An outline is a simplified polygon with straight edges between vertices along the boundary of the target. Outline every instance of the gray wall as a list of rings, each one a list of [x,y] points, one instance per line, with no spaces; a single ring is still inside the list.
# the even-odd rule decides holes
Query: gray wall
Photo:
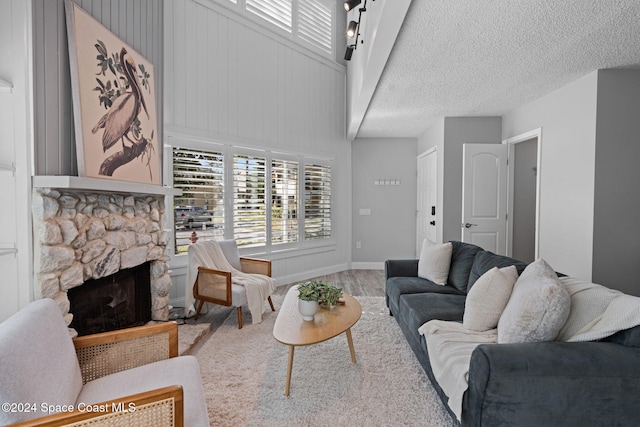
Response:
[[[64,0],[33,0],[32,13],[33,13],[34,81],[35,175],[77,175],[77,168],[72,103],[72,98]],[[156,110],[158,114],[158,141],[162,140],[162,93],[163,0],[77,0],[76,2],[99,21],[154,64],[156,91]]]
[[[502,121],[501,117],[446,117],[443,122],[437,122],[428,129],[419,139],[419,151],[423,152],[434,146],[438,149],[438,198],[441,209],[437,207],[437,215],[442,225],[441,229],[442,235],[440,241],[461,240],[462,196],[462,156],[464,143],[500,143]]]
[[[598,72],[596,145],[594,222],[593,233],[593,281],[640,297],[640,285],[638,279],[638,265],[640,261],[640,224],[638,219],[640,206],[640,70],[602,70]]]
[[[596,95],[597,73],[594,72],[537,100],[504,115],[502,139],[508,139],[542,127],[541,147],[540,186],[539,255],[558,271],[587,280],[591,280],[592,270],[595,149]]]
[[[412,138],[395,139],[383,138],[376,139],[363,138],[354,140],[352,144],[352,191],[353,195],[352,210],[352,262],[358,267],[357,263],[382,263],[385,259],[398,258],[415,258],[416,218],[416,181],[417,159],[417,140]],[[399,180],[401,185],[375,185],[376,180]],[[360,215],[360,209],[370,209],[371,215]],[[355,247],[359,240],[362,245],[360,249]],[[373,267],[373,265],[364,265],[361,267]]]
[[[462,175],[463,143],[500,143],[502,121],[501,117],[446,117],[445,121],[444,144],[444,166],[443,207],[444,211],[443,222],[443,241],[456,240],[461,240],[462,194]]]

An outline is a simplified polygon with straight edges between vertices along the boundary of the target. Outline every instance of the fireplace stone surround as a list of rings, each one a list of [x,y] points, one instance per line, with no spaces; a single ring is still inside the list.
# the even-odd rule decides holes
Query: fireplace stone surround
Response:
[[[162,228],[162,219],[165,209],[164,194],[131,193],[124,191],[93,191],[89,189],[57,188],[33,185],[32,202],[34,261],[34,293],[36,298],[50,298],[58,303],[68,327],[73,319],[67,294],[68,289],[83,285],[87,280],[106,277],[122,269],[130,268],[150,261],[151,320],[167,321],[169,314],[169,291],[172,283],[167,262],[168,258],[167,249],[170,237],[168,231]],[[77,332],[70,328],[70,332],[74,337]]]

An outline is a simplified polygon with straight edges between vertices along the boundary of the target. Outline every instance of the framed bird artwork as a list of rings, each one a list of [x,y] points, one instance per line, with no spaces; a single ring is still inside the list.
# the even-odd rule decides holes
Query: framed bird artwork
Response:
[[[65,0],[68,33],[78,171],[80,176],[162,185],[161,142],[158,135],[154,73],[153,65],[126,43],[71,0]]]

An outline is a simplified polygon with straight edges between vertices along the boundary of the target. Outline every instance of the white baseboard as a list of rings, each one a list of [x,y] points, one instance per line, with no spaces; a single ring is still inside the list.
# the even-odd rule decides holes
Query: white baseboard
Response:
[[[278,285],[284,285],[297,282],[307,280],[316,277],[322,276],[322,275],[335,273],[349,269],[349,265],[345,263],[346,264],[340,264],[302,272],[285,276],[277,276],[276,279]]]
[[[351,265],[351,269],[358,270],[384,270],[384,262],[352,262]]]

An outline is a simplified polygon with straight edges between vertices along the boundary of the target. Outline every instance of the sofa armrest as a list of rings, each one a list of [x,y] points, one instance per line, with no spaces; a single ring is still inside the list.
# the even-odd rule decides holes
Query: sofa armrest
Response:
[[[469,387],[464,397],[462,420],[464,426],[497,425],[515,425],[548,426],[566,424],[585,426],[598,425],[640,425],[640,413],[637,409],[640,395],[640,348],[628,347],[613,343],[597,342],[576,343],[556,342],[541,343],[480,345],[474,351],[471,358],[469,372]]]
[[[401,260],[385,260],[385,279],[393,277],[418,277],[418,259],[405,259]]]
[[[174,322],[159,323],[78,337],[73,340],[80,366],[84,383],[88,382],[101,377],[135,367],[178,356],[178,325]]]
[[[43,417],[15,424],[14,427],[43,426],[51,427],[72,425],[76,426],[105,425],[140,425],[152,422],[154,426],[169,427],[175,426],[180,427],[184,426],[184,403],[182,386],[174,385],[113,400],[89,405],[79,405],[66,411],[60,412]]]
[[[261,259],[253,258],[241,257],[240,261],[242,269],[242,272],[249,274],[260,274],[271,277],[272,271],[272,264],[270,260]]]

